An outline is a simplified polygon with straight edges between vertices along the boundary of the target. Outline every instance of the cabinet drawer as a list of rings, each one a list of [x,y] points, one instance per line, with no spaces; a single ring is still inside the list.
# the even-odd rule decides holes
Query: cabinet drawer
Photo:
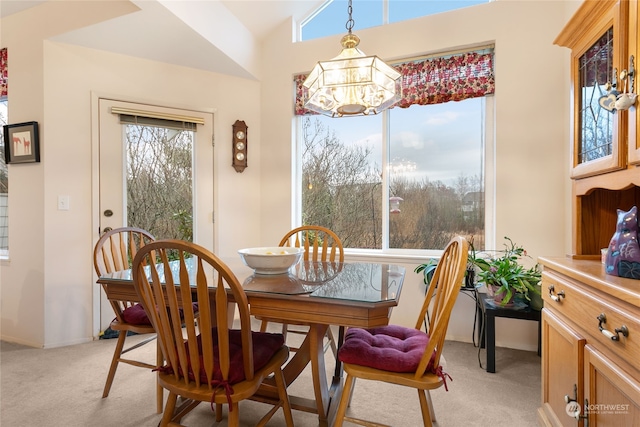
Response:
[[[601,343],[600,347],[602,351],[619,357],[634,366],[640,358],[640,313],[632,308],[621,308],[619,300],[614,306],[603,294],[589,291],[567,277],[555,274],[549,271],[543,272],[542,290],[544,306],[572,322],[588,336]],[[605,315],[606,321],[601,322],[598,317]],[[615,332],[624,328],[627,332],[626,336],[621,332]],[[618,338],[614,341],[611,337]]]

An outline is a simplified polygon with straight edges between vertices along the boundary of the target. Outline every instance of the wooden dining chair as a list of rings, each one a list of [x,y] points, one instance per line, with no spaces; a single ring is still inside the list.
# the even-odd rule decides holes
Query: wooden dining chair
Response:
[[[106,296],[115,314],[114,318],[110,325],[111,330],[118,331],[118,338],[103,391],[103,398],[108,396],[119,363],[124,363],[134,366],[146,368],[154,368],[161,364],[161,353],[157,353],[156,366],[139,360],[123,357],[126,353],[152,341],[156,338],[155,331],[142,306],[132,301],[124,300],[118,295],[111,294],[108,286],[103,285]],[[94,248],[93,258],[95,271],[98,276],[131,268],[133,260],[139,249],[155,240],[153,236],[145,230],[133,227],[122,227],[107,231],[100,238]],[[126,338],[130,332],[138,334],[154,334],[149,337],[128,348],[124,347]],[[162,411],[162,390],[160,387],[158,401],[158,411]]]
[[[303,262],[319,262],[344,263],[344,250],[340,239],[335,232],[323,226],[311,225],[306,225],[290,230],[280,241],[279,246],[297,247],[301,247],[305,249],[302,259]],[[290,327],[290,324],[284,323],[282,326],[282,332],[286,339],[288,333],[292,333],[306,335],[308,332],[308,328],[302,329],[295,327]],[[337,344],[330,327],[327,330],[328,346],[332,348],[333,353],[337,356]],[[269,321],[262,319],[260,330],[264,332],[267,328]],[[291,351],[297,350],[297,348],[290,346]]]
[[[468,253],[468,242],[462,236],[456,236],[449,242],[440,259],[426,293],[425,299],[414,328],[392,325],[368,329],[349,328],[338,354],[347,375],[336,416],[335,427],[342,427],[344,420],[363,425],[382,425],[346,416],[355,379],[379,381],[417,389],[418,393],[424,426],[431,427],[435,419],[432,402],[429,390],[443,386],[447,389],[446,379],[450,378],[441,365],[441,358],[450,316],[460,290],[466,268]],[[420,331],[429,310],[427,332]]]
[[[242,286],[232,271],[210,251],[194,243],[177,240],[159,240],[140,249],[133,261],[133,275],[134,287],[156,330],[165,363],[158,371],[158,381],[169,393],[160,426],[179,425],[181,419],[201,402],[210,403],[215,409],[217,422],[222,421],[222,406],[228,404],[228,426],[239,426],[239,401],[252,397],[270,375],[275,383],[268,386],[279,398],[279,402],[255,425],[262,426],[282,407],[287,427],[294,425],[282,367],[288,359],[289,351],[281,334],[252,332],[248,301]],[[230,329],[228,318],[228,301],[235,302],[240,329]]]

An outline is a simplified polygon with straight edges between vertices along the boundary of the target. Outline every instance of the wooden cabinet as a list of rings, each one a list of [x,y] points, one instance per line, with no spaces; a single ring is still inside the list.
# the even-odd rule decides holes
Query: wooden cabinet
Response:
[[[640,281],[605,275],[603,264],[589,260],[567,258],[539,258],[544,270],[542,286],[544,305],[542,317],[542,405],[537,413],[541,425],[552,426],[590,427],[601,426],[640,426]]]
[[[601,249],[607,247],[610,239],[615,230],[617,209],[628,210],[635,205],[640,206],[640,134],[636,129],[640,119],[639,99],[627,110],[608,110],[606,98],[615,97],[609,90],[608,84],[615,85],[614,89],[619,92],[638,92],[638,69],[629,77],[621,79],[621,72],[635,69],[637,60],[640,56],[638,0],[587,0],[581,6],[556,39],[555,44],[571,48],[571,79],[573,102],[572,114],[571,159],[572,194],[572,251],[574,256],[598,259]]]
[[[640,57],[640,12],[637,0],[585,0],[554,42],[571,50],[572,130],[571,140],[572,228],[572,253],[565,258],[539,258],[543,271],[542,287],[544,304],[542,315],[542,404],[538,412],[538,420],[545,426],[587,427],[606,426],[640,426],[640,281],[606,275],[600,259],[600,250],[607,247],[616,227],[618,209],[626,211],[633,206],[640,206],[640,133],[636,130],[640,121],[640,99],[628,109],[609,109],[617,94],[611,91],[638,93],[638,70],[632,72],[632,77],[620,78],[636,67],[636,59]]]

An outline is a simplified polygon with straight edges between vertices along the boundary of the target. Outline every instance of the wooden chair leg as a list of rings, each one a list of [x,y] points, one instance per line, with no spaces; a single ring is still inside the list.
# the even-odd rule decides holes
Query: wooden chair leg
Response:
[[[110,390],[118,365],[125,342],[127,331],[120,331],[112,359],[102,397],[105,398],[109,395]]]
[[[348,374],[347,375],[339,404],[337,411],[335,420],[334,427],[342,427],[343,423],[346,413],[347,406],[350,400],[352,388],[354,384],[355,379],[356,378]]]
[[[218,403],[215,406],[216,418],[216,422],[221,422],[223,417],[223,405]]]
[[[163,415],[159,427],[165,427],[170,425],[173,415],[175,411],[177,399],[177,394],[170,392],[167,400]]]
[[[422,415],[424,427],[432,427],[432,420],[435,421],[435,416],[433,413],[433,407],[430,395],[428,391],[418,389],[417,391],[418,393]]]
[[[162,386],[158,383],[158,374],[156,371],[156,376],[157,398],[157,413],[162,413],[163,409],[163,401],[164,399]],[[164,359],[163,361],[162,351],[160,345],[160,340],[157,340],[156,351],[156,365],[159,367],[163,365]]]
[[[287,427],[293,427],[294,425],[289,397],[287,393],[285,379],[282,370],[278,370],[274,372],[274,376],[278,390],[279,395]]]
[[[337,360],[338,356],[338,347],[336,344],[336,340],[331,329],[331,325],[327,330],[327,337],[329,340],[329,346],[331,346],[331,350],[333,353],[333,355]]]
[[[264,320],[261,321],[260,332],[266,332],[267,327],[268,325],[268,321]]]
[[[228,412],[228,426],[231,427],[239,427],[239,406],[237,402],[233,402],[230,406]]]
[[[437,422],[435,413],[432,400],[431,397],[430,392],[429,390],[425,390],[427,402],[428,402],[428,405],[431,416],[431,420],[434,424],[435,423]]]

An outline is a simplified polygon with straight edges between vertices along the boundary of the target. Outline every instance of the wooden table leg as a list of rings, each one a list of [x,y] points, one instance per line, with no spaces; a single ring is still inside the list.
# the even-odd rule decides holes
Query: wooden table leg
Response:
[[[327,380],[324,353],[324,338],[328,325],[310,325],[309,331],[302,344],[283,368],[283,372],[287,386],[297,379],[300,374],[310,363],[312,371],[314,400],[290,395],[292,408],[318,414],[319,426],[326,427],[330,425],[330,414],[335,414],[335,408],[330,412],[330,403],[335,400],[336,406],[339,399],[339,393],[332,398]],[[274,381],[270,378],[264,382],[259,392],[251,399],[266,402],[277,401],[278,397]]]
[[[324,358],[324,338],[328,325],[311,325],[308,333],[310,348],[310,359],[312,370],[312,374],[314,386],[314,392],[319,418],[320,425],[328,425],[327,418],[330,400],[328,382],[327,384],[326,370]]]

